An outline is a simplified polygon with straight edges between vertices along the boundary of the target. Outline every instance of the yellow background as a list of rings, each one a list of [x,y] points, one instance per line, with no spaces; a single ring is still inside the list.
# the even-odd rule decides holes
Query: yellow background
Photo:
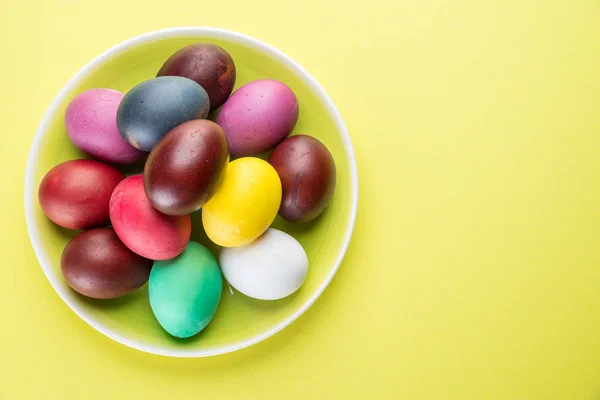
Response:
[[[600,399],[600,0],[420,0],[212,1],[16,1],[0,0],[0,132],[1,232],[0,303],[0,399],[310,399],[323,398],[416,399]],[[23,208],[23,181],[27,150],[46,107],[69,78],[95,55],[127,38],[155,29],[187,25],[209,25],[243,32],[275,45],[303,65],[322,83],[342,113],[353,140],[359,165],[360,190],[359,211],[354,238],[341,270],[319,301],[293,325],[263,343],[233,354],[205,359],[171,359],[140,353],[109,340],[80,320],[56,295],[37,264],[26,233]]]

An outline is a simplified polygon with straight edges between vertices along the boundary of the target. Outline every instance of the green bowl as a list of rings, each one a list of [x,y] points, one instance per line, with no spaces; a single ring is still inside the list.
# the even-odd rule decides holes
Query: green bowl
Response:
[[[351,238],[356,215],[358,192],[356,161],[349,136],[339,113],[321,86],[298,64],[275,48],[242,34],[211,28],[175,28],[148,33],[131,39],[108,50],[90,62],[71,79],[54,100],[45,115],[36,134],[28,159],[25,184],[25,211],[29,235],[38,260],[51,285],[74,312],[99,331],[119,342],[140,350],[162,355],[186,357],[196,357],[220,354],[243,348],[265,339],[289,325],[311,306],[331,281],[340,265]],[[71,144],[64,127],[65,109],[74,96],[90,88],[110,88],[125,92],[141,81],[154,77],[162,63],[174,52],[184,46],[199,41],[211,42],[225,48],[235,60],[237,71],[236,88],[250,81],[261,78],[275,78],[290,86],[298,98],[300,106],[300,117],[294,132],[315,136],[327,146],[335,159],[337,170],[337,185],[330,205],[320,217],[308,224],[290,224],[278,218],[273,226],[291,234],[302,244],[309,257],[309,274],[303,286],[289,297],[276,301],[253,300],[224,286],[222,299],[216,314],[209,326],[193,338],[184,340],[172,338],[159,325],[151,312],[146,286],[134,293],[120,299],[104,301],[88,299],[71,290],[62,277],[60,270],[60,256],[65,245],[77,233],[59,227],[44,216],[38,202],[37,193],[40,182],[46,172],[63,161],[86,157]],[[193,239],[207,245],[216,253],[218,249],[210,244],[202,229],[200,213],[193,213]],[[136,172],[135,167],[125,172]]]

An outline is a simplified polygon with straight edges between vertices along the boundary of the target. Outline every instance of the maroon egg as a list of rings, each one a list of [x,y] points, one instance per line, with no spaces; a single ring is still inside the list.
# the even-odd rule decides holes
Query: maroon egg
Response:
[[[274,149],[268,160],[278,173],[282,184],[282,201],[279,213],[284,219],[294,222],[307,222],[312,220],[322,213],[329,203],[335,187],[336,179],[336,170],[333,158],[329,151],[321,142],[314,138],[306,135],[298,135],[287,138]]]
[[[161,213],[152,206],[145,193],[143,180],[143,176],[139,174],[127,178],[117,185],[110,200],[110,218],[113,228],[120,239],[129,249],[143,257],[155,260],[164,260],[174,258],[183,252],[190,239],[191,231],[191,219],[189,215],[181,216],[172,216]]]
[[[229,151],[227,138],[222,128],[217,124],[209,120],[192,120],[178,126],[165,135],[150,153],[144,168],[144,185],[147,196],[154,208],[168,215],[186,215],[198,210],[212,197],[223,178],[229,159]]]
[[[208,94],[210,103],[210,110],[213,111],[222,105],[231,93],[235,84],[236,76],[236,70],[234,62],[230,55],[222,48],[216,45],[207,43],[197,43],[185,47],[176,52],[166,61],[158,72],[157,76],[181,76],[194,80],[204,88]]]
[[[112,192],[119,182],[125,178],[124,174],[113,167],[94,160],[81,159],[64,162],[51,169],[43,178],[38,190],[38,196],[41,207],[47,217],[60,226],[71,229],[80,230],[109,225],[110,221],[109,216],[109,203]]]
[[[111,299],[126,295],[138,289],[147,282],[153,262],[134,253],[121,242],[113,229],[109,228],[97,228],[79,234],[69,242],[63,251],[61,259],[61,271],[69,286],[79,293],[88,297],[99,299]]]

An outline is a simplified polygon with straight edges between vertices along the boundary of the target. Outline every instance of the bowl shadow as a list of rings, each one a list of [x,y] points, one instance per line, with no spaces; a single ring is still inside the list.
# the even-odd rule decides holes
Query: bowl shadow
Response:
[[[147,302],[148,294],[148,286],[146,282],[142,287],[127,295],[112,299],[96,299],[85,296],[75,292],[77,297],[80,302],[98,309],[117,309],[123,307],[132,302],[141,302],[145,299]]]

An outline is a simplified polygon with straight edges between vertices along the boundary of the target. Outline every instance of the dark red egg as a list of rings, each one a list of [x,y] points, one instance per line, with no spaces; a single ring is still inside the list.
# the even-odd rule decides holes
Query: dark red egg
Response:
[[[278,173],[282,184],[282,201],[279,213],[284,219],[294,222],[307,222],[313,220],[322,213],[327,206],[332,196],[336,182],[336,170],[333,158],[329,151],[319,140],[307,135],[298,135],[287,138],[274,149],[268,160]]]
[[[144,174],[144,184],[146,193],[152,205],[158,210],[169,215],[186,215],[198,210],[212,197],[223,178],[229,159],[229,150],[227,138],[222,128],[217,124],[209,120],[192,120],[179,125],[164,136],[151,152],[145,165]]]
[[[208,94],[210,102],[210,110],[213,111],[222,105],[231,93],[235,84],[236,76],[236,70],[234,62],[229,53],[222,48],[216,45],[207,43],[197,43],[185,47],[176,52],[166,61],[158,72],[157,76],[181,76],[194,80],[204,88]]]
[[[113,228],[120,239],[129,249],[143,257],[155,260],[164,260],[173,258],[182,253],[190,239],[191,231],[191,219],[189,215],[181,216],[172,216],[161,213],[153,207],[147,197],[144,189],[143,176],[140,174],[125,178],[115,189],[110,200],[110,218]]]
[[[110,224],[109,211],[109,201],[114,188],[125,178],[124,174],[115,168],[95,160],[79,159],[64,162],[54,167],[44,176],[39,187],[38,196],[41,207],[46,216],[55,223],[68,229],[81,230],[104,226]]]
[[[129,250],[120,240],[112,228],[97,228],[79,234],[69,242],[63,251],[61,259],[61,271],[69,286],[79,293],[88,297],[99,299],[111,299],[126,295],[136,290],[145,284],[148,280],[153,261],[142,257]]]

